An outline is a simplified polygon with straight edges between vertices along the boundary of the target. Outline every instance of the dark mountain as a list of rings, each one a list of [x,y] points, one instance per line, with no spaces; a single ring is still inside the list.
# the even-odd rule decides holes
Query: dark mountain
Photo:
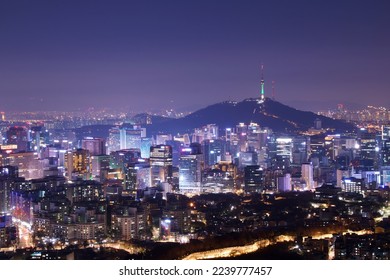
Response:
[[[147,131],[150,136],[159,133],[169,133],[173,134],[180,133],[192,132],[194,128],[198,128],[208,124],[216,124],[222,129],[235,126],[241,122],[246,123],[255,122],[264,127],[268,127],[277,132],[296,132],[305,131],[313,126],[314,122],[317,118],[321,120],[323,128],[329,129],[335,131],[353,131],[355,128],[352,124],[318,115],[312,112],[298,110],[268,98],[263,103],[259,104],[256,99],[246,99],[241,102],[231,102],[231,101],[215,104],[199,110],[180,119],[152,118],[152,124],[147,126]]]

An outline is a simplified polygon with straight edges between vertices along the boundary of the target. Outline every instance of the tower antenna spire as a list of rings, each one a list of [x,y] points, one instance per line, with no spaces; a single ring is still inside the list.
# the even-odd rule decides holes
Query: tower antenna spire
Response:
[[[264,66],[262,62],[261,67],[261,90],[260,95],[261,93],[260,99],[262,103],[265,99],[264,83]]]

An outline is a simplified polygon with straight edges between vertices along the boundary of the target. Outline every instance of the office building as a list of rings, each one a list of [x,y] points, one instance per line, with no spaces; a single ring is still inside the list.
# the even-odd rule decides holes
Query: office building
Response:
[[[291,174],[287,173],[286,174],[277,178],[277,188],[279,192],[287,192],[292,191],[291,182]]]
[[[105,139],[101,138],[85,137],[86,138],[82,139],[81,145],[82,149],[87,150],[89,151],[91,156],[105,155],[106,153],[106,143]]]
[[[179,187],[180,193],[185,194],[201,194],[202,171],[203,161],[203,156],[201,153],[201,145],[196,143],[186,148],[182,148],[182,153],[179,160]]]
[[[301,167],[302,180],[303,179],[305,181],[307,190],[312,190],[315,188],[313,178],[313,167],[312,163],[303,163]]]
[[[206,140],[202,142],[203,148],[205,165],[208,167],[212,166],[220,161],[224,161],[225,159],[226,147],[226,142],[222,140],[218,139],[216,140]]]
[[[76,149],[78,150],[68,152],[65,154],[66,168],[66,177],[70,180],[76,179],[78,178],[82,179],[87,180],[91,179],[92,174],[91,157],[89,151],[84,149]]]
[[[150,148],[150,158],[151,180],[151,186],[157,186],[161,183],[166,182],[170,183],[172,176],[172,147],[168,145],[157,145]]]
[[[263,169],[258,165],[249,165],[244,167],[244,189],[246,193],[259,192],[263,191],[264,185],[264,178]]]

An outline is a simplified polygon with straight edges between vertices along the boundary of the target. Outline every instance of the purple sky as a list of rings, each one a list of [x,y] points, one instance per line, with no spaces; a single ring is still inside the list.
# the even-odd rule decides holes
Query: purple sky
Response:
[[[0,6],[0,110],[69,110],[92,107],[129,108],[137,111],[161,108],[194,109],[225,100],[238,100],[259,95],[260,63],[265,65],[266,94],[271,95],[271,80],[275,81],[276,99],[295,107],[314,110],[329,107],[340,102],[389,106],[390,76],[390,1],[331,0],[323,1],[280,0],[232,1],[225,0],[169,1],[62,0],[32,1],[2,0]]]

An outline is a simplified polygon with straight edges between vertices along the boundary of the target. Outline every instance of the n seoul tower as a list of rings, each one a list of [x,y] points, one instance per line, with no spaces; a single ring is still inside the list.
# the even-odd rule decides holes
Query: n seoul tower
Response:
[[[263,74],[264,66],[265,65],[261,64],[261,77],[260,98],[258,102],[259,103],[263,103],[265,100],[264,82],[264,78]]]

